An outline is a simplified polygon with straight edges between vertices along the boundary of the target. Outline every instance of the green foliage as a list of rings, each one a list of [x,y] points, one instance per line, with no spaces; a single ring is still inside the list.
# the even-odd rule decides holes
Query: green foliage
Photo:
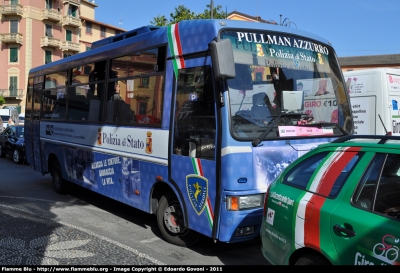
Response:
[[[179,22],[183,20],[204,19],[211,19],[211,14],[210,5],[206,5],[207,9],[204,10],[203,13],[196,14],[188,8],[183,5],[178,5],[180,6],[176,7],[174,12],[170,13],[170,19],[168,19],[163,15],[159,15],[153,18],[153,21],[150,21],[150,24],[157,26],[162,26],[174,24]],[[213,13],[213,19],[223,19],[227,17],[227,13],[222,10],[222,6],[218,5],[219,6],[214,6]]]
[[[213,18],[216,19],[224,19],[227,17],[227,13],[222,10],[222,6],[220,5],[216,6],[214,6],[213,13]],[[207,10],[206,8],[203,13],[198,14],[196,19],[210,19],[211,17],[211,12],[210,5],[205,5],[207,6]]]
[[[5,100],[4,97],[0,96],[0,106],[4,104],[5,104]]]

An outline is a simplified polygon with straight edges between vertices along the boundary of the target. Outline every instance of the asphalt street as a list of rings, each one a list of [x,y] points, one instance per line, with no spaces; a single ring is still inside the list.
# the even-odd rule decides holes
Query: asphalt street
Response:
[[[199,245],[189,248],[184,248],[169,244],[162,237],[158,229],[155,217],[148,214],[79,187],[74,187],[70,194],[64,195],[56,194],[53,189],[50,175],[42,175],[32,169],[30,165],[18,165],[13,163],[10,157],[0,159],[0,265],[268,265],[261,253],[261,242],[257,241],[235,244],[217,243],[209,238],[204,238]]]

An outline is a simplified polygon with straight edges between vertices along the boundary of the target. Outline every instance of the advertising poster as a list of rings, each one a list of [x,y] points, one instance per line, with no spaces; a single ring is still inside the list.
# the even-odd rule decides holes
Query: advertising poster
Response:
[[[297,80],[296,83],[296,87],[298,91],[303,91],[305,97],[316,96],[320,96],[325,95],[334,94],[333,87],[331,79],[327,78],[317,78],[315,79],[305,79]]]
[[[120,198],[122,192],[123,199],[128,199],[130,204],[138,205],[140,201],[141,184],[140,173],[140,165],[139,161],[124,157],[108,155],[87,150],[64,147],[63,151],[64,153],[64,162],[68,177],[73,181],[85,187],[116,199]]]
[[[295,145],[296,150],[289,146],[264,146],[257,148],[253,154],[254,169],[255,180],[257,188],[263,188],[268,187],[281,172],[291,163],[296,159],[304,154],[309,151],[317,147],[321,142],[316,143],[311,143],[307,144]]]
[[[395,135],[399,136],[400,134],[400,96],[392,96],[391,95],[390,100],[392,106],[391,111],[391,126],[388,126],[391,128],[385,128],[389,131],[392,131],[393,135]]]
[[[376,127],[375,122],[377,118],[376,109],[376,96],[366,96],[364,97],[352,97],[350,102],[351,102],[354,124],[354,134],[360,134],[358,135],[369,134],[376,134]]]
[[[388,74],[385,76],[387,77],[388,87],[389,91],[400,91],[400,76],[396,75],[392,75]]]
[[[347,89],[349,94],[364,94],[371,91],[371,90],[366,89],[369,87],[370,89],[373,85],[372,84],[372,77],[369,75],[360,75],[356,76],[348,77],[345,78],[346,84]]]

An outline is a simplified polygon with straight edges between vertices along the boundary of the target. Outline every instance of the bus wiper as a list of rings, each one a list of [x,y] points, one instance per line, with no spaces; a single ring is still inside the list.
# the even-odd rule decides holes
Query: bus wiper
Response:
[[[257,147],[261,142],[269,133],[278,123],[281,119],[282,117],[286,117],[291,116],[289,117],[296,116],[300,116],[305,115],[302,113],[284,113],[278,116],[272,116],[272,121],[267,124],[265,131],[263,131],[261,135],[257,138],[256,138],[252,141],[252,145],[253,147]]]

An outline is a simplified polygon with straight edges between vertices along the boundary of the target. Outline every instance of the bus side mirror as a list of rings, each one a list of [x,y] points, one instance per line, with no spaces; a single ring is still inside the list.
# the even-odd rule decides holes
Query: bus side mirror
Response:
[[[211,55],[213,66],[215,78],[218,80],[223,79],[231,79],[236,77],[235,67],[231,42],[229,39],[223,39],[219,40],[213,40],[210,44],[211,51]]]

